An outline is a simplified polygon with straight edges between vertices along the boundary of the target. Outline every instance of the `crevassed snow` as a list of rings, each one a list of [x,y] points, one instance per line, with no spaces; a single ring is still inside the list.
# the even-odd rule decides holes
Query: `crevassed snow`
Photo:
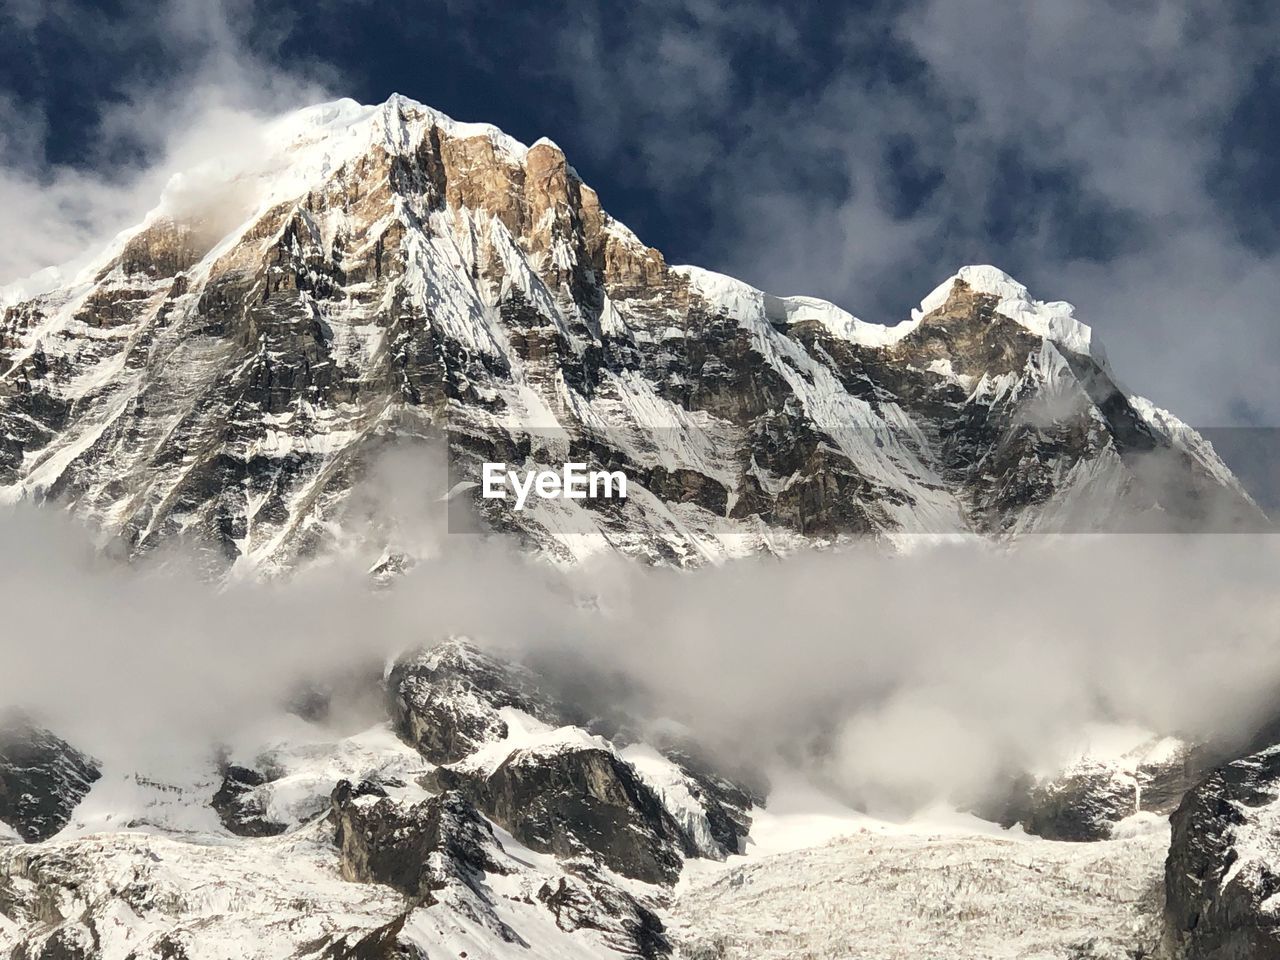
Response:
[[[931,292],[911,314],[915,322],[944,305],[955,282],[961,280],[974,290],[1000,298],[997,311],[1037,335],[1053,341],[1075,353],[1091,356],[1099,362],[1104,362],[1105,356],[1090,327],[1075,318],[1073,305],[1065,302],[1046,302],[1033,299],[1025,286],[996,267],[989,265],[969,265],[963,267]]]
[[[194,934],[183,954],[194,960],[213,960],[226,957],[265,958],[292,956],[300,943],[316,941],[334,929],[368,930],[392,919],[403,906],[403,898],[384,886],[349,883],[340,878],[329,827],[322,822],[296,834],[252,842],[186,839],[129,833],[105,833],[77,839],[51,841],[40,845],[45,875],[64,873],[74,888],[52,887],[66,916],[74,916],[93,905],[95,917],[104,909],[110,912],[99,924],[93,955],[104,960],[120,960],[148,952],[162,935],[184,927]],[[127,888],[134,903],[126,903],[120,892]]]
[[[713,881],[733,868],[831,844],[854,835],[992,837],[1004,840],[1039,840],[1024,833],[1019,826],[1007,831],[996,824],[942,805],[924,808],[905,820],[891,821],[854,809],[814,783],[804,774],[794,769],[776,767],[768,771],[771,788],[765,805],[753,807],[749,812],[753,822],[742,853],[730,855],[722,861],[707,859],[686,861],[677,889],[679,893]],[[645,765],[635,764],[642,774],[646,773]],[[636,748],[636,754],[643,758],[642,748]]]
[[[755,808],[747,854],[722,862],[688,861],[672,909],[672,931],[685,952],[734,960],[789,960],[800,955],[818,960],[904,960],[935,956],[1014,958],[1069,956],[1070,947],[1088,942],[1100,948],[1151,945],[1159,934],[1160,906],[1158,891],[1169,838],[1167,820],[1147,814],[1131,817],[1113,840],[1087,844],[1051,842],[941,807],[923,811],[906,822],[889,822],[852,810],[792,771],[770,771],[774,786],[765,809]]]
[[[688,954],[735,960],[917,960],[922,957],[980,957],[989,960],[1023,960],[1034,957],[1151,956],[1160,936],[1160,885],[1168,830],[1099,843],[1067,843],[976,835],[882,832],[867,829],[820,847],[747,863],[714,877],[706,876],[683,892],[674,907],[672,930]]]

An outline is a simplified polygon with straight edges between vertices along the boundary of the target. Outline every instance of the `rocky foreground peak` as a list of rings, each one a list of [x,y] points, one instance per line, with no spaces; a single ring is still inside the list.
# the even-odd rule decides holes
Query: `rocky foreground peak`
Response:
[[[871,325],[820,299],[772,296],[739,281],[693,267],[673,267],[610,215],[552,142],[524,146],[489,125],[461,123],[397,95],[377,107],[342,101],[305,109],[267,126],[258,145],[173,179],[153,214],[122,236],[80,276],[34,295],[30,286],[6,290],[0,320],[0,499],[58,499],[109,531],[134,555],[177,541],[203,552],[214,571],[267,574],[334,550],[412,554],[423,547],[353,508],[353,494],[390,448],[432,442],[447,448],[455,501],[472,499],[481,522],[560,562],[613,550],[657,564],[691,565],[860,537],[891,539],[916,533],[1005,537],[1029,531],[1253,525],[1261,516],[1210,446],[1181,422],[1119,388],[1092,335],[1067,304],[1040,302],[995,267],[965,266],[896,326]],[[480,462],[499,459],[524,469],[573,459],[628,473],[633,489],[627,501],[540,501],[524,512],[476,496]]]
[[[222,757],[214,769],[192,756],[190,782],[164,782],[133,770],[100,769],[49,731],[24,723],[0,731],[0,950],[17,957],[263,957],[322,958],[460,956],[668,957],[675,948],[666,923],[674,886],[689,860],[720,861],[742,852],[762,796],[684,750],[601,736],[572,722],[575,707],[546,690],[552,678],[458,639],[402,655],[383,678],[367,681],[384,693],[385,720],[352,736],[339,736],[317,718],[290,727],[294,735]]]

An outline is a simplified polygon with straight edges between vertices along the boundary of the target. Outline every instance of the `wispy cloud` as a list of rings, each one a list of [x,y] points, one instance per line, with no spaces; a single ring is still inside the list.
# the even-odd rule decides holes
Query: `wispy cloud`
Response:
[[[1123,377],[1191,420],[1214,425],[1280,422],[1280,405],[1263,360],[1280,350],[1280,327],[1268,316],[1280,290],[1280,261],[1244,242],[1239,213],[1210,182],[1234,105],[1247,94],[1279,25],[1275,12],[1254,4],[1246,17],[1200,2],[1030,4],[926,2],[832,14],[820,25],[788,22],[770,5],[672,2],[629,13],[627,30],[587,17],[567,25],[565,68],[574,78],[583,123],[599,122],[599,149],[635,151],[659,194],[696,189],[715,213],[702,246],[715,265],[777,291],[822,294],[873,320],[897,320],[919,296],[961,263],[991,260],[1015,273],[1045,299],[1071,299],[1098,328]],[[798,83],[806,58],[823,63],[820,72]],[[744,39],[744,24],[774,26]]]
[[[124,73],[96,77],[91,119],[74,131],[74,161],[51,161],[47,148],[52,113],[74,106],[48,100],[0,96],[0,235],[19,239],[0,250],[0,283],[18,280],[45,267],[81,261],[97,252],[116,233],[136,223],[159,199],[169,177],[252,137],[267,116],[329,97],[324,69],[304,72],[275,66],[270,56],[271,37],[254,5],[234,0],[206,3],[173,0],[161,6],[125,4],[121,17],[110,19],[61,4],[5,6],[9,27],[35,36],[52,21],[71,47],[137,46],[148,54]]]
[[[1274,715],[1280,661],[1275,635],[1280,543],[1273,537],[1074,537],[1028,544],[1016,554],[971,544],[888,559],[880,552],[811,553],[689,572],[651,569],[608,559],[563,573],[483,537],[449,536],[389,590],[373,591],[351,566],[317,566],[284,583],[235,583],[216,590],[169,557],[167,565],[124,568],[105,561],[64,515],[26,508],[0,515],[0,543],[20,549],[0,549],[0,606],[8,612],[0,646],[0,703],[25,706],[103,760],[145,769],[152,758],[236,740],[278,716],[299,681],[376,677],[383,659],[454,633],[543,664],[580,691],[610,698],[596,706],[676,721],[726,758],[762,763],[787,755],[867,800],[904,807],[980,792],[1010,769],[1050,769],[1088,746],[1080,734],[1094,722],[1200,737],[1239,737]],[[419,483],[393,470],[387,481],[422,512],[434,505]]]

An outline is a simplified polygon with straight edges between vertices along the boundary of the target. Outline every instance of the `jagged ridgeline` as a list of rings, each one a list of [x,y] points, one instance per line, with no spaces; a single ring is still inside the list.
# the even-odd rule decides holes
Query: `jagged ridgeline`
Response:
[[[1209,444],[1173,416],[1120,389],[1091,333],[1064,303],[1042,303],[994,267],[965,267],[930,294],[908,321],[882,328],[810,297],[773,297],[735,280],[692,267],[674,267],[608,214],[551,141],[525,147],[490,126],[458,123],[399,95],[374,108],[343,101],[304,110],[272,124],[245,169],[212,164],[176,179],[145,222],[122,235],[78,277],[12,287],[0,294],[0,497],[60,499],[111,531],[135,555],[176,539],[207,549],[215,565],[269,573],[357,540],[373,554],[415,545],[365,542],[382,534],[353,535],[352,496],[387,447],[448,436],[454,477],[477,482],[482,461],[555,464],[571,458],[627,472],[633,485],[626,501],[541,500],[520,513],[464,484],[454,495],[474,502],[485,526],[515,533],[535,549],[568,561],[602,549],[679,565],[848,537],[1255,525],[1260,514]]]

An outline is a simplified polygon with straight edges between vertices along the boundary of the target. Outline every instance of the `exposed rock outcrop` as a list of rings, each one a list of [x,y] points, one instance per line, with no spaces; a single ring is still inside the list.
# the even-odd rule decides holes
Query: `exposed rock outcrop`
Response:
[[[559,929],[570,933],[583,929],[598,930],[605,934],[610,946],[622,953],[650,960],[670,954],[672,946],[663,923],[654,911],[640,902],[633,896],[604,881],[589,868],[583,868],[540,886],[536,896],[553,914]]]
[[[548,750],[517,750],[489,773],[472,774],[443,767],[435,772],[439,784],[466,792],[486,814],[531,848],[566,858],[593,856],[620,875],[652,883],[673,883],[681,868],[681,852],[688,852],[686,837],[649,787],[638,776],[632,767],[605,748],[567,746]]]
[[[485,813],[531,848],[569,857],[590,853],[621,874],[654,882],[669,882],[679,870],[679,854],[721,857],[739,852],[750,825],[749,807],[763,803],[762,793],[721,774],[693,743],[672,744],[664,758],[654,753],[656,782],[648,782],[607,740],[591,735],[575,724],[586,723],[631,737],[644,724],[614,708],[603,720],[596,711],[572,709],[550,690],[575,689],[576,679],[555,682],[524,667],[505,663],[456,638],[396,662],[386,680],[391,714],[399,735],[440,766],[426,781],[435,788],[464,790]],[[505,717],[540,728],[533,746],[517,738],[504,748],[511,731]],[[482,749],[487,752],[484,763],[467,762]],[[668,798],[663,786],[679,788]]]
[[[342,875],[350,881],[388,884],[410,899],[410,909],[384,926],[359,937],[344,937],[330,945],[325,956],[337,960],[397,960],[422,956],[405,928],[419,910],[426,911],[421,922],[432,924],[431,910],[456,909],[500,940],[526,950],[531,945],[499,915],[500,896],[492,890],[486,878],[519,873],[529,865],[508,855],[494,835],[491,825],[460,792],[449,791],[411,806],[396,802],[374,784],[341,782],[332,795],[332,813]],[[562,932],[596,931],[609,948],[627,956],[654,958],[669,955],[671,948],[663,923],[652,908],[584,864],[571,864],[567,870],[533,885],[526,879],[521,902],[542,904]]]
[[[1108,765],[1095,764],[1081,764],[1064,775],[1033,787],[1027,799],[1027,808],[1018,821],[1030,833],[1052,840],[1075,841],[1097,841],[1109,838],[1115,824],[1138,811],[1138,787],[1133,777]]]
[[[494,837],[491,827],[464,796],[455,792],[444,793],[407,808],[388,798],[378,786],[364,783],[354,787],[349,781],[341,781],[332,795],[332,817],[335,823],[335,841],[340,849],[342,874],[348,881],[389,884],[409,897],[430,903],[434,892],[454,879],[474,888],[486,872],[508,872],[498,859],[502,847]]]
[[[435,764],[451,763],[463,759],[484,743],[504,738],[508,730],[498,711],[510,706],[556,726],[564,721],[556,704],[539,692],[536,677],[525,669],[497,660],[461,638],[451,638],[423,652],[397,661],[386,681],[391,718],[399,734]]]
[[[97,763],[54,734],[33,724],[23,716],[11,714],[0,720],[0,820],[11,827],[26,841],[35,842],[48,838],[59,831],[69,820],[74,809],[100,775]]]
[[[414,912],[410,909],[391,921],[364,935],[342,937],[327,946],[323,954],[323,960],[429,960],[428,953],[404,934],[404,926]]]
[[[1198,781],[1219,754],[1205,745],[1195,745],[1173,738],[1159,738],[1140,745],[1119,758],[1102,759],[1083,757],[1056,776],[1038,779],[1023,775],[1014,778],[999,804],[980,806],[977,812],[1006,826],[1020,824],[1027,832],[1047,839],[1082,842],[1105,840],[1112,836],[1115,825],[1139,812],[1166,816],[1176,807],[1187,790]]]
[[[254,769],[233,764],[227,764],[223,767],[221,784],[211,801],[211,805],[228,831],[239,836],[252,837],[272,836],[284,832],[287,825],[270,819],[262,794],[255,789],[269,782],[264,774]]]
[[[1275,909],[1275,897],[1280,891],[1280,749],[1279,745],[1222,766],[1187,793],[1171,818],[1172,840],[1165,870],[1167,935],[1172,954],[1180,960],[1273,960],[1280,957],[1280,916]]]

